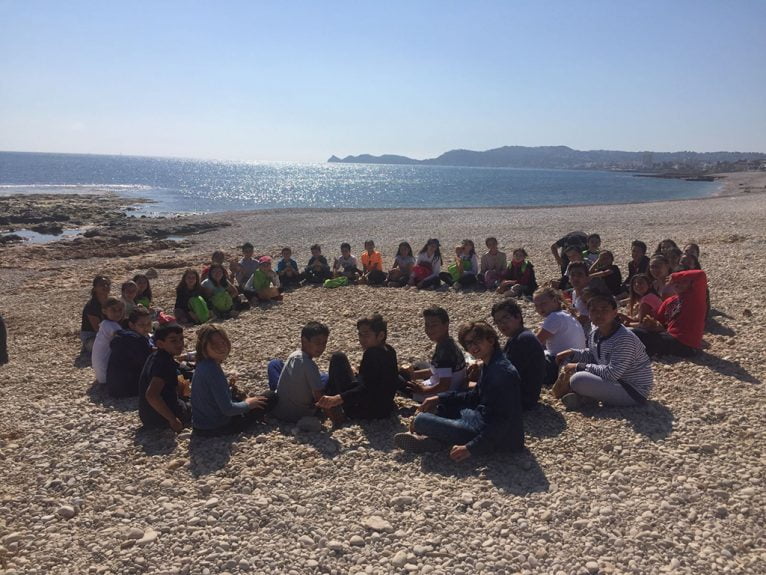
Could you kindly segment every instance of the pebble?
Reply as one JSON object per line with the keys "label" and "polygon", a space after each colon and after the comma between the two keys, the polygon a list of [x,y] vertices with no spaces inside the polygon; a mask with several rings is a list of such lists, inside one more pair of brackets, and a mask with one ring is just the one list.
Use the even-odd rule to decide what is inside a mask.
{"label": "pebble", "polygon": [[407,562],[407,553],[400,550],[395,554],[391,560],[392,564],[397,567],[403,567]]}
{"label": "pebble", "polygon": [[299,537],[298,542],[302,545],[308,547],[312,547],[316,546],[314,541],[310,536],[306,535],[301,535],[303,536]]}
{"label": "pebble", "polygon": [[141,539],[144,535],[144,530],[136,527],[129,530],[126,534],[126,538],[129,539],[136,540]]}
{"label": "pebble", "polygon": [[599,566],[598,562],[592,561],[588,561],[590,562],[586,562],[585,567],[587,571],[591,574],[595,574],[599,572]]}
{"label": "pebble", "polygon": [[354,535],[349,539],[349,543],[351,546],[355,546],[360,547],[365,545],[365,541],[362,537],[358,535]]}
{"label": "pebble", "polygon": [[375,515],[363,519],[362,524],[365,527],[374,531],[393,532],[394,530],[390,523],[379,516]]}
{"label": "pebble", "polygon": [[344,547],[342,542],[335,540],[330,540],[327,544],[328,548],[334,551],[339,551],[343,550]]}
{"label": "pebble", "polygon": [[74,507],[69,505],[64,505],[59,507],[57,511],[58,515],[66,519],[71,519],[76,515],[76,511]]}
{"label": "pebble", "polygon": [[401,507],[411,505],[413,504],[415,500],[414,497],[408,496],[399,496],[392,498],[389,502],[389,506]]}
{"label": "pebble", "polygon": [[147,544],[152,542],[157,539],[159,533],[152,529],[147,529],[144,533],[142,537],[136,541],[136,544],[141,545]]}

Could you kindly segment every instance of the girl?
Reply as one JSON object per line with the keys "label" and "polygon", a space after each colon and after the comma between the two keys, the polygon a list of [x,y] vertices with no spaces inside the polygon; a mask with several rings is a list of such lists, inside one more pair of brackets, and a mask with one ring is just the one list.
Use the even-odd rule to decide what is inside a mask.
{"label": "girl", "polygon": [[108,297],[103,307],[104,320],[100,324],[98,332],[94,341],[92,352],[92,366],[96,375],[96,379],[99,384],[106,384],[107,370],[110,354],[110,343],[115,333],[121,329],[120,321],[123,319],[125,306],[121,300],[115,297]]}
{"label": "girl", "polygon": [[556,362],[556,355],[566,349],[581,349],[585,347],[586,343],[584,332],[578,320],[566,311],[567,307],[563,299],[561,292],[553,288],[547,287],[536,290],[533,300],[536,311],[544,318],[535,334],[542,345],[546,346],[546,374],[544,380],[544,385],[552,385],[558,376],[558,366]]}
{"label": "girl", "polygon": [[401,287],[408,282],[412,268],[415,264],[415,259],[413,255],[411,245],[407,242],[401,242],[398,247],[394,262],[393,268],[389,272],[387,285],[393,287]]}
{"label": "girl", "polygon": [[413,266],[408,284],[410,286],[415,286],[419,289],[428,289],[434,287],[438,287],[440,283],[439,275],[441,271],[442,257],[440,251],[440,244],[438,239],[430,238],[420,251],[417,258],[415,266]]}
{"label": "girl", "polygon": [[109,395],[116,398],[129,397],[134,397],[138,395],[138,382],[144,365],[152,350],[148,337],[152,329],[152,321],[150,312],[141,306],[134,309],[128,316],[128,328],[116,332],[110,343],[110,353],[107,365],[106,378],[106,388]]}
{"label": "girl", "polygon": [[527,252],[522,248],[518,248],[513,251],[511,263],[505,273],[505,278],[498,287],[497,293],[503,293],[510,290],[512,295],[516,297],[524,296],[529,298],[537,289],[537,284],[533,265],[529,262]]}
{"label": "girl", "polygon": [[151,311],[152,305],[152,293],[148,277],[143,274],[137,274],[132,278],[138,288],[135,300],[136,303],[142,305]]}
{"label": "girl", "polygon": [[628,313],[621,316],[624,325],[637,325],[641,323],[645,317],[654,317],[662,302],[652,285],[649,277],[645,274],[636,274],[631,281],[630,288],[630,295],[628,305]]}
{"label": "girl", "polygon": [[129,316],[136,308],[139,304],[135,301],[138,291],[138,285],[133,281],[126,281],[121,286],[121,301],[123,302],[125,309],[125,317]]}
{"label": "girl", "polygon": [[567,349],[557,354],[557,362],[565,363],[563,372],[571,374],[570,384],[571,392],[561,398],[567,409],[575,409],[585,402],[600,401],[606,405],[631,406],[645,403],[653,386],[653,377],[650,360],[639,338],[617,321],[617,303],[613,296],[598,294],[589,299],[588,305],[590,318],[595,328],[589,336],[587,349]]}
{"label": "girl", "polygon": [[678,248],[678,247],[675,241],[671,239],[663,239],[658,245],[653,255],[662,255],[668,250],[672,248]]}
{"label": "girl", "polygon": [[614,265],[614,256],[611,251],[605,250],[600,252],[596,261],[589,269],[589,277],[592,279],[597,278],[601,278],[609,291],[614,297],[622,292],[622,277],[618,266]]}
{"label": "girl", "polygon": [[234,302],[233,298],[238,295],[235,287],[229,283],[226,272],[222,264],[214,263],[210,265],[208,276],[200,285],[202,293],[208,302],[210,308],[220,317],[225,318],[230,316],[234,306]]}
{"label": "girl", "polygon": [[668,282],[671,271],[670,264],[665,256],[660,254],[655,254],[650,260],[649,271],[652,282],[652,286],[657,294],[664,300],[672,296],[675,292],[673,288]]}
{"label": "girl", "polygon": [[179,323],[194,323],[198,324],[206,322],[209,318],[209,313],[206,302],[202,296],[202,292],[199,273],[196,270],[189,268],[184,273],[179,283],[176,287],[176,299],[174,307],[174,315],[177,319]]}
{"label": "girl", "polygon": [[239,433],[273,408],[276,402],[276,395],[271,390],[260,396],[252,397],[243,397],[234,387],[234,379],[228,380],[220,365],[230,356],[231,343],[225,330],[218,326],[209,324],[202,327],[197,333],[196,354],[197,363],[192,381],[191,403],[193,432],[198,435],[207,436],[215,436]]}
{"label": "girl", "polygon": [[690,243],[685,245],[683,250],[684,254],[691,255],[699,259],[700,255],[700,249],[698,244],[694,243]]}
{"label": "girl", "polygon": [[80,333],[81,345],[80,355],[76,363],[86,368],[91,362],[91,355],[94,342],[99,329],[99,325],[103,318],[103,313],[102,309],[109,295],[111,286],[111,282],[109,278],[102,275],[97,275],[92,282],[91,297],[84,307],[82,313],[81,329]]}
{"label": "girl", "polygon": [[477,275],[479,270],[478,259],[476,254],[474,242],[468,239],[464,239],[459,246],[456,246],[456,263],[448,267],[449,273],[443,272],[440,274],[440,278],[449,284],[455,283],[455,289],[459,290],[477,283]]}

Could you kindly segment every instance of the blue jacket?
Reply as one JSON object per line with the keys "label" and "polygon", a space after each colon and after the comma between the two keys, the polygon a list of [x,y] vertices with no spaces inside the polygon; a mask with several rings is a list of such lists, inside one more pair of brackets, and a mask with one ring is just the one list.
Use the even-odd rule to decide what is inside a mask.
{"label": "blue jacket", "polygon": [[489,363],[483,366],[477,385],[472,389],[466,391],[446,392],[439,394],[440,402],[447,407],[474,409],[481,414],[484,425],[476,437],[467,444],[469,451],[475,455],[489,453],[496,450],[521,451],[524,446],[524,431],[523,427],[520,378],[515,368],[499,348],[494,353]]}
{"label": "blue jacket", "polygon": [[245,414],[249,411],[249,407],[245,401],[232,401],[231,389],[220,365],[210,359],[205,359],[197,363],[192,381],[191,405],[192,409],[192,423],[195,428],[207,430],[217,429],[228,424],[233,416]]}

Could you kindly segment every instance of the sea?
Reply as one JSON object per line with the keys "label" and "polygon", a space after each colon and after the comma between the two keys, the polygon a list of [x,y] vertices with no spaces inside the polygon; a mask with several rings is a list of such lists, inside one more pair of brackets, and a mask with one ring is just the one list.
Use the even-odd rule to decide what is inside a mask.
{"label": "sea", "polygon": [[718,183],[639,177],[627,172],[570,170],[323,163],[266,163],[148,157],[12,152],[0,152],[0,194],[27,193],[83,193],[108,191],[130,198],[149,198],[153,203],[139,205],[136,212],[147,215],[297,208],[401,208],[545,206],[560,206],[584,204],[616,204],[713,196],[719,189]]}

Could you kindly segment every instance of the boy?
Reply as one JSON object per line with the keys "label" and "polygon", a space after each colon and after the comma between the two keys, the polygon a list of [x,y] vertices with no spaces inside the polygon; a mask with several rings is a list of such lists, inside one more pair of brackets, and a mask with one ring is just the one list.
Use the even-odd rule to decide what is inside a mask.
{"label": "boy", "polygon": [[321,284],[327,279],[332,278],[332,272],[326,258],[321,252],[321,245],[315,244],[310,247],[311,257],[304,272],[307,283],[316,284]]}
{"label": "boy", "polygon": [[259,266],[244,286],[246,294],[254,294],[257,299],[263,301],[275,300],[280,302],[283,298],[279,289],[280,283],[277,274],[272,270],[271,266],[272,260],[270,256],[262,256],[259,260]]}
{"label": "boy", "polygon": [[583,259],[587,262],[589,266],[593,266],[598,259],[600,253],[601,239],[599,234],[595,233],[587,236],[587,249],[582,252]]}
{"label": "boy", "polygon": [[559,289],[563,291],[571,287],[568,274],[571,264],[575,262],[584,262],[583,253],[578,246],[571,246],[565,249],[565,255],[569,263],[568,264],[560,281]]}
{"label": "boy", "polygon": [[111,351],[109,346],[114,336],[122,327],[120,323],[124,317],[125,313],[125,306],[121,299],[109,296],[101,309],[105,320],[101,321],[93,346],[92,355],[92,366],[94,370],[97,382],[100,384],[106,384],[107,370]]}
{"label": "boy", "polygon": [[296,261],[292,259],[292,252],[290,247],[284,247],[281,253],[282,256],[277,265],[277,273],[282,287],[297,286],[301,283],[302,277],[298,269],[298,266]]}
{"label": "boy", "polygon": [[144,427],[164,429],[169,428],[178,433],[191,420],[189,403],[181,398],[178,377],[179,366],[173,357],[181,354],[184,348],[183,328],[176,324],[166,324],[158,328],[153,336],[157,350],[149,356],[144,366],[139,379],[139,415]]}
{"label": "boy", "polygon": [[359,271],[356,257],[351,254],[351,245],[345,242],[340,245],[341,256],[335,259],[333,267],[334,275],[335,277],[346,276],[351,283],[356,281],[358,277]]}
{"label": "boy", "polygon": [[[211,258],[211,263],[204,266],[200,275],[201,281],[204,281],[208,276],[211,264],[219,264],[222,266],[224,266],[226,256],[224,252],[220,250],[217,250],[212,253]],[[227,272],[226,276],[227,280],[231,280],[231,274]]]}
{"label": "boy", "polygon": [[237,264],[235,276],[239,290],[243,291],[245,285],[248,280],[257,269],[259,265],[259,261],[253,257],[254,247],[250,242],[245,242],[241,247],[242,253],[242,257]]}
{"label": "boy", "polygon": [[276,391],[278,402],[272,413],[278,419],[295,422],[306,416],[316,415],[316,402],[322,397],[327,381],[327,374],[321,374],[314,360],[324,353],[330,333],[327,325],[317,322],[309,322],[301,330],[301,349],[292,353],[285,362],[276,358],[270,362],[268,367],[269,387]]}
{"label": "boy", "polygon": [[527,410],[533,409],[538,402],[546,369],[545,355],[543,346],[532,332],[524,326],[522,311],[519,305],[513,300],[507,299],[493,305],[491,314],[495,324],[501,333],[508,338],[503,351],[508,359],[516,369],[519,375],[521,383],[521,393],[522,409]]}
{"label": "boy", "polygon": [[498,250],[498,240],[494,237],[488,237],[484,242],[489,251],[482,256],[480,264],[479,278],[483,283],[487,289],[495,289],[502,279],[507,267],[507,257],[505,253]]}
{"label": "boy", "polygon": [[633,276],[639,273],[645,274],[648,273],[649,265],[649,258],[646,254],[647,250],[647,246],[644,241],[634,240],[631,244],[631,260],[628,264],[628,275],[623,284],[623,291],[626,293],[630,293],[630,287]]}
{"label": "boy", "polygon": [[[587,248],[587,234],[581,231],[575,231],[567,234],[552,244],[550,248],[552,254],[556,260],[561,270],[562,278],[565,278],[569,259],[567,252],[568,248],[575,248],[581,256],[581,251]],[[565,289],[566,285],[559,285],[560,289]]]}
{"label": "boy", "polygon": [[381,253],[375,250],[375,245],[373,240],[367,240],[364,244],[365,252],[362,253],[361,258],[363,269],[363,273],[362,282],[371,285],[382,285],[386,279],[386,275],[383,271],[383,265]]}
{"label": "boy", "polygon": [[484,322],[474,322],[460,328],[459,337],[462,346],[473,355],[483,362],[477,386],[467,391],[457,392],[446,392],[427,398],[418,409],[419,413],[411,423],[411,433],[399,433],[394,438],[395,446],[405,450],[415,452],[434,451],[450,447],[450,459],[456,462],[464,461],[473,455],[486,454],[499,450],[522,451],[524,444],[524,436],[519,377],[516,370],[499,348],[498,336],[494,329]]}
{"label": "boy", "polygon": [[354,376],[352,368],[346,355],[341,352],[334,353],[330,361],[329,380],[324,394],[316,404],[323,409],[332,409],[341,407],[346,417],[357,419],[377,419],[389,417],[395,407],[393,399],[399,385],[397,357],[394,349],[386,343],[387,335],[387,323],[378,313],[358,320],[357,327],[359,342],[364,351],[358,375]]}
{"label": "boy", "polygon": [[582,326],[586,336],[591,331],[591,325],[588,313],[587,303],[583,297],[583,291],[589,286],[589,274],[588,267],[586,262],[581,261],[570,263],[568,269],[568,276],[572,288],[568,293],[571,297],[572,306],[575,312],[575,316]]}
{"label": "boy", "polygon": [[[407,382],[407,386],[413,393],[413,400],[421,402],[427,397],[446,391],[458,391],[463,389],[467,386],[465,357],[463,353],[449,334],[449,319],[448,312],[441,307],[433,306],[423,310],[424,327],[427,337],[436,344],[430,367],[422,370],[412,371],[410,375],[412,380]],[[416,381],[424,378],[429,378],[424,381]]]}

